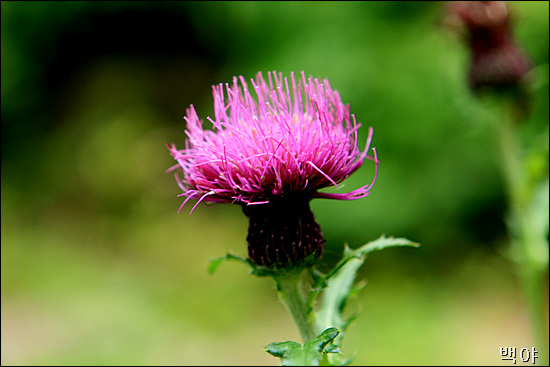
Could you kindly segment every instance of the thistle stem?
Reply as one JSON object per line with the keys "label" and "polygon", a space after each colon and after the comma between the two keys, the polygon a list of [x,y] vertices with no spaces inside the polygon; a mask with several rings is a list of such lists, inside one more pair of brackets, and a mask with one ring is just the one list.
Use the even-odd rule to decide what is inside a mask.
{"label": "thistle stem", "polygon": [[505,110],[506,114],[500,123],[500,143],[503,160],[503,173],[507,190],[509,209],[507,224],[512,246],[512,252],[519,271],[521,285],[527,305],[535,346],[539,352],[539,363],[548,364],[548,320],[546,312],[547,295],[544,289],[548,266],[548,248],[546,242],[546,234],[537,227],[537,213],[533,212],[532,207],[536,190],[541,182],[532,182],[527,172],[525,159],[521,148],[520,133],[521,120],[512,108],[512,110]]}
{"label": "thistle stem", "polygon": [[288,272],[274,276],[277,286],[277,291],[280,299],[292,316],[300,332],[304,343],[315,338],[320,332],[316,327],[314,315],[308,303],[309,294],[311,291],[311,276],[309,270],[308,269],[297,272]]}

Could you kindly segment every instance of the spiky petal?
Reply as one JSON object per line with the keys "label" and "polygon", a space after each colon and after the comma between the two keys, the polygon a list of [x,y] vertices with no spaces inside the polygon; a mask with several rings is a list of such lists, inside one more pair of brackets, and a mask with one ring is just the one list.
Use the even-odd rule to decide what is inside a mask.
{"label": "spiky petal", "polygon": [[178,163],[168,170],[181,170],[183,177],[177,179],[187,199],[209,202],[231,202],[246,205],[267,204],[272,197],[284,197],[291,193],[302,192],[305,196],[344,200],[357,199],[368,195],[376,177],[373,182],[349,193],[321,193],[316,190],[330,186],[337,186],[362,165],[365,158],[377,162],[375,148],[373,157],[367,156],[373,131],[370,127],[366,149],[362,153],[357,146],[357,131],[359,127],[348,106],[343,104],[337,91],[332,90],[328,80],[306,79],[303,71],[298,82],[291,73],[290,82],[279,73],[271,72],[266,82],[260,72],[251,83],[252,91],[243,77],[235,78],[232,84],[213,86],[214,106],[214,119],[208,118],[214,128],[206,131],[193,106],[187,110],[187,141],[184,149],[178,150],[175,145],[169,146],[170,153]]}

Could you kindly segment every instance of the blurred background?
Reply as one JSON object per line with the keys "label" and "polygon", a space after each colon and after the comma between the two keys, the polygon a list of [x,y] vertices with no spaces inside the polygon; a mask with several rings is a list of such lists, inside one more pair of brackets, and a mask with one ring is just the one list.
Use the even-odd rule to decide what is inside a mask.
{"label": "blurred background", "polygon": [[[206,272],[211,259],[229,252],[246,256],[247,219],[237,205],[200,206],[189,216],[190,205],[178,215],[180,189],[167,169],[174,163],[164,144],[184,145],[185,109],[194,104],[201,119],[213,114],[211,86],[241,75],[250,80],[258,71],[294,72],[328,79],[360,122],[375,129],[374,141],[381,163],[377,182],[369,198],[348,202],[313,200],[312,208],[328,242],[322,266],[329,266],[347,243],[355,248],[384,234],[408,238],[423,245],[419,248],[395,248],[372,254],[359,274],[369,284],[349,306],[362,314],[350,328],[342,350],[359,365],[450,365],[511,364],[500,359],[499,347],[531,348],[533,344],[517,274],[507,255],[504,189],[499,170],[499,158],[491,127],[492,111],[467,88],[468,51],[460,38],[442,25],[443,2],[94,2],[1,2],[1,363],[5,365],[278,365],[280,361],[264,352],[263,346],[274,341],[300,340],[299,333],[275,293],[272,279],[251,277],[247,268],[237,263],[223,264],[213,276]],[[548,108],[549,2],[511,2],[516,38],[533,60],[536,83],[529,124],[538,135],[548,139]],[[371,181],[375,166],[367,163],[345,183],[348,192]],[[359,133],[362,147],[366,138],[366,127]]]}

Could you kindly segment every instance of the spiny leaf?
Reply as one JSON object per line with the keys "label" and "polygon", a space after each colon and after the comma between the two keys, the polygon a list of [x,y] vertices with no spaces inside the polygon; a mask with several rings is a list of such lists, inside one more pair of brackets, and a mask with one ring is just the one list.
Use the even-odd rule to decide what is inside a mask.
{"label": "spiny leaf", "polygon": [[219,257],[214,259],[210,261],[210,266],[209,264],[208,273],[213,274],[221,264],[222,263],[229,260],[235,260],[248,264],[250,263],[246,260],[238,256],[229,253],[224,256]]}
{"label": "spiny leaf", "polygon": [[358,313],[348,317],[343,316],[344,308],[349,297],[356,294],[363,286],[357,287],[353,286],[357,271],[363,264],[368,254],[373,251],[395,246],[411,246],[418,247],[418,244],[403,238],[386,238],[383,236],[378,239],[370,242],[357,249],[352,249],[345,245],[343,256],[342,260],[336,265],[334,269],[325,276],[317,274],[315,288],[310,297],[309,303],[313,304],[314,298],[321,289],[323,290],[323,296],[317,314],[317,324],[319,328],[323,328],[331,326],[336,327],[342,331],[334,342],[336,346],[340,346],[345,331],[349,325],[358,315]]}
{"label": "spiny leaf", "polygon": [[286,341],[282,342],[276,342],[268,344],[265,348],[267,352],[271,354],[276,357],[282,358],[286,358],[291,351],[298,348],[302,348],[302,344],[292,341]]}
{"label": "spiny leaf", "polygon": [[357,249],[353,250],[349,250],[349,253],[356,256],[363,256],[369,253],[377,250],[381,250],[388,247],[403,246],[408,246],[419,247],[420,245],[405,238],[399,238],[387,237],[382,236],[378,239],[370,242],[364,245]]}
{"label": "spiny leaf", "polygon": [[303,345],[294,341],[276,342],[270,344],[265,347],[267,352],[276,357],[280,358],[283,366],[318,366],[323,356],[323,353],[335,353],[336,351],[332,348],[325,350],[325,349],[334,339],[339,334],[339,330],[335,328],[328,328],[315,338],[307,342]]}
{"label": "spiny leaf", "polygon": [[208,270],[212,275],[222,263],[229,260],[235,260],[243,263],[251,267],[251,274],[261,277],[270,276],[279,276],[286,273],[299,273],[305,269],[310,265],[313,260],[315,254],[312,254],[304,260],[304,262],[296,266],[288,267],[283,267],[279,268],[275,267],[268,268],[258,265],[248,258],[244,258],[228,253],[226,255],[211,260]]}
{"label": "spiny leaf", "polygon": [[318,337],[307,342],[303,347],[310,347],[318,351],[323,351],[325,348],[340,332],[339,330],[333,327],[330,327],[323,331]]}

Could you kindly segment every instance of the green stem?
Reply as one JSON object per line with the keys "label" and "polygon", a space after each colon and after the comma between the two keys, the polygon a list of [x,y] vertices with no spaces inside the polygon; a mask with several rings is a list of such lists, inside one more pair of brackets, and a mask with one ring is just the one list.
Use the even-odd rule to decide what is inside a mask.
{"label": "green stem", "polygon": [[525,159],[521,147],[520,133],[519,129],[521,121],[514,119],[514,111],[507,111],[508,115],[504,117],[500,123],[500,142],[503,161],[503,172],[506,182],[509,205],[509,213],[507,224],[512,243],[512,252],[520,273],[522,287],[526,301],[534,338],[535,347],[539,350],[539,363],[548,364],[548,320],[546,314],[546,307],[547,295],[544,289],[548,266],[548,251],[546,242],[545,233],[536,227],[537,220],[536,215],[531,208],[535,190],[539,183],[531,183],[525,167]]}
{"label": "green stem", "polygon": [[274,276],[277,285],[277,289],[279,297],[293,318],[300,332],[304,343],[316,337],[321,332],[316,329],[316,323],[314,318],[314,314],[308,304],[309,293],[311,292],[311,275],[308,269],[298,272],[290,272]]}

